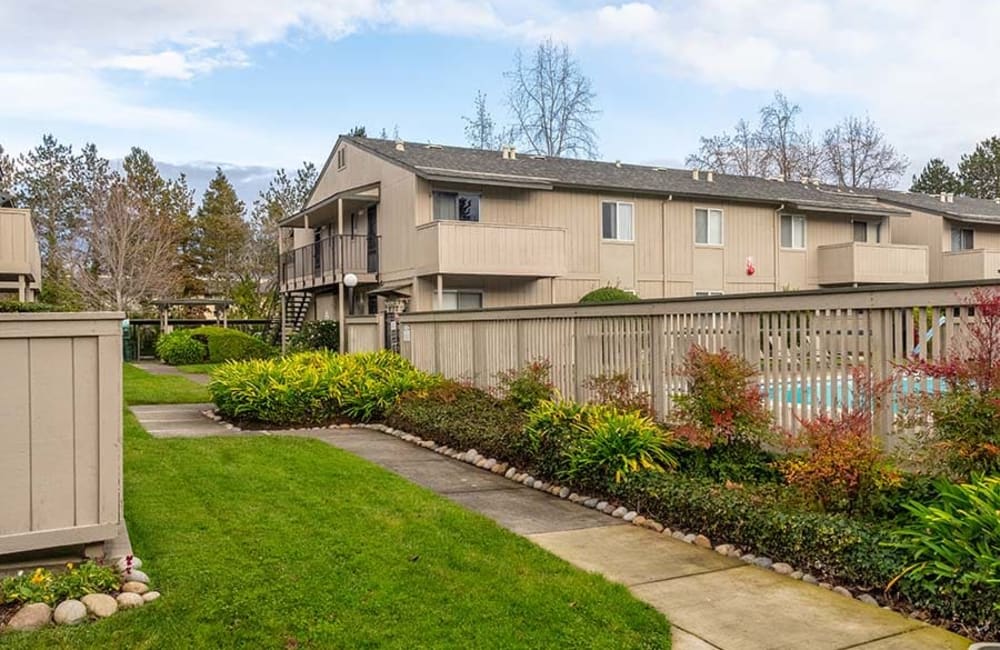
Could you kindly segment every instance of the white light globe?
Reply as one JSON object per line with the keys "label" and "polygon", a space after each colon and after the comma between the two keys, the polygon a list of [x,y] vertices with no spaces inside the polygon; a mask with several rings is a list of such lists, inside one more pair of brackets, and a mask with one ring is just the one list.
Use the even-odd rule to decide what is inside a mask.
{"label": "white light globe", "polygon": [[353,273],[346,273],[343,278],[343,283],[346,287],[351,288],[355,287],[358,283],[358,277]]}

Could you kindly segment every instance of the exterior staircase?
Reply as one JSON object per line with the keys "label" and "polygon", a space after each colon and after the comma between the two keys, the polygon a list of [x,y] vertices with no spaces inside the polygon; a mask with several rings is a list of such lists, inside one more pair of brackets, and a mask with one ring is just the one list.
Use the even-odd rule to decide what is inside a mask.
{"label": "exterior staircase", "polygon": [[[313,295],[309,292],[289,292],[284,295],[284,335],[286,340],[299,331],[304,323],[307,312],[312,303]],[[271,343],[276,346],[280,344],[282,335],[281,320],[281,314],[277,313],[272,320],[269,329]]]}

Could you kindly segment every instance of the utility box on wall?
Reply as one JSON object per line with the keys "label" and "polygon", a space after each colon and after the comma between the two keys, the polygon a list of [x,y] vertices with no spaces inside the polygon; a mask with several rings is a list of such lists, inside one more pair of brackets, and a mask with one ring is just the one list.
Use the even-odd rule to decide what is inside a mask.
{"label": "utility box on wall", "polygon": [[72,546],[94,547],[118,537],[122,521],[122,313],[98,312],[90,313],[34,313],[0,314],[0,472],[4,493],[0,501],[0,556]]}

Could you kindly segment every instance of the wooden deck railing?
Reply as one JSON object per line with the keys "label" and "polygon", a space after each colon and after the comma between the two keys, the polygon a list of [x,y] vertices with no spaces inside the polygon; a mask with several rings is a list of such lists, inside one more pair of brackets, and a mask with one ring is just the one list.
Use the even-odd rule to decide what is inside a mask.
{"label": "wooden deck railing", "polygon": [[[561,394],[581,401],[589,398],[585,380],[596,375],[622,373],[653,396],[657,413],[669,413],[673,397],[687,389],[681,370],[688,351],[696,344],[713,351],[725,348],[746,358],[757,371],[778,425],[795,430],[799,418],[835,411],[854,394],[849,369],[859,365],[872,368],[876,377],[888,377],[894,365],[914,356],[937,359],[961,342],[966,325],[975,314],[963,303],[981,282],[830,290],[659,300],[623,304],[547,306],[455,312],[408,313],[401,316],[402,352],[418,367],[485,386],[493,385],[499,372],[542,358],[551,362],[553,379]],[[880,417],[885,432],[891,428],[892,405]],[[917,389],[901,381],[895,388],[897,397]]]}

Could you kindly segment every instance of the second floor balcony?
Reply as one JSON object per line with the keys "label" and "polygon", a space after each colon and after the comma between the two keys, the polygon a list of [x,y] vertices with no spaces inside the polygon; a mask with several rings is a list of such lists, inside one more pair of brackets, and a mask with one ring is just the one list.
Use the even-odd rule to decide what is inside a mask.
{"label": "second floor balcony", "polygon": [[281,254],[279,263],[281,291],[288,291],[304,289],[339,283],[344,274],[351,273],[357,275],[361,283],[376,282],[379,269],[379,256],[380,240],[379,236],[357,235],[332,235]]}
{"label": "second floor balcony", "polygon": [[29,211],[25,209],[7,208],[0,208],[0,276],[17,276],[30,287],[38,287],[41,280],[41,264],[38,244],[33,230]]}
{"label": "second floor balcony", "polygon": [[566,231],[560,228],[442,220],[421,225],[417,228],[416,255],[417,274],[454,274],[541,277],[552,277],[565,274],[567,270],[565,245]]}
{"label": "second floor balcony", "polygon": [[943,254],[941,270],[941,281],[980,280],[985,279],[1000,279],[1000,249],[973,249],[968,250],[949,252]]}
{"label": "second floor balcony", "polygon": [[928,251],[926,246],[918,246],[876,243],[847,242],[818,247],[818,284],[823,286],[886,283],[928,283]]}

